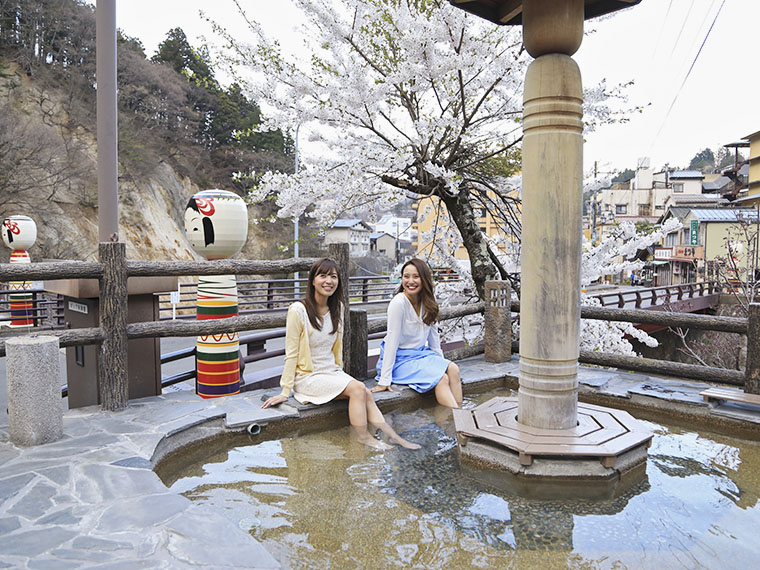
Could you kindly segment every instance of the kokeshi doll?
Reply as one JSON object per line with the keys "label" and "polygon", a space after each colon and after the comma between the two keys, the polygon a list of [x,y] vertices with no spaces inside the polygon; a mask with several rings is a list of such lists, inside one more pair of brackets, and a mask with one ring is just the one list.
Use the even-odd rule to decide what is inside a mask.
{"label": "kokeshi doll", "polygon": [[[14,215],[3,220],[1,230],[3,241],[12,251],[10,258],[10,264],[30,264],[30,257],[26,250],[34,245],[37,235],[36,223],[29,217],[22,215]],[[9,283],[9,289],[16,292],[9,294],[11,314],[10,327],[25,327],[34,325],[34,310],[33,293],[28,291],[33,284],[28,281],[15,281]]]}
{"label": "kokeshi doll", "polygon": [[[185,228],[187,237],[194,251],[208,260],[223,259],[235,255],[246,241],[248,224],[246,203],[238,195],[228,191],[214,189],[197,193],[189,200],[185,213]],[[196,342],[197,366],[196,393],[205,399],[240,393],[240,370],[238,332],[210,335],[198,336]],[[197,320],[233,317],[238,314],[236,281],[234,275],[215,275],[199,277],[197,295]]]}

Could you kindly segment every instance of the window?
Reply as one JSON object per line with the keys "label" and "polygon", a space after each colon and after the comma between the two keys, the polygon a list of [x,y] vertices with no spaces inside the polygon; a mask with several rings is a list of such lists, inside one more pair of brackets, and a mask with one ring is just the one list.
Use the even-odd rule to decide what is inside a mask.
{"label": "window", "polygon": [[673,192],[676,193],[683,193],[684,191],[684,184],[682,183],[673,183]]}
{"label": "window", "polygon": [[650,205],[648,204],[639,204],[638,209],[638,215],[641,216],[649,216],[650,214]]}
{"label": "window", "polygon": [[616,204],[615,209],[615,214],[626,214],[627,212],[627,205],[625,204]]}
{"label": "window", "polygon": [[664,211],[664,205],[655,205],[655,211]]}

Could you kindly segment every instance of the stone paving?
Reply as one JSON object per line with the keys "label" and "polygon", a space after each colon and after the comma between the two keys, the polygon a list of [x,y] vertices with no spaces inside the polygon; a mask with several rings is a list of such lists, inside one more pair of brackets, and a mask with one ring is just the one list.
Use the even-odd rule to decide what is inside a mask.
{"label": "stone paving", "polygon": [[[121,412],[102,412],[97,406],[65,411],[63,439],[51,444],[22,448],[9,444],[7,414],[0,414],[0,568],[59,569],[87,569],[278,568],[276,560],[249,535],[212,508],[197,504],[168,490],[151,468],[174,447],[226,430],[241,430],[252,423],[263,425],[300,416],[314,407],[284,404],[276,409],[261,410],[262,395],[277,393],[272,389],[212,400],[201,400],[190,390],[168,392],[160,396],[133,401]],[[583,366],[580,373],[581,398],[619,399],[621,408],[628,403],[667,410],[680,407],[688,414],[719,417],[736,424],[760,429],[760,411],[743,406],[705,404],[699,394],[706,384]],[[518,358],[502,364],[490,364],[477,357],[459,362],[467,391],[507,385],[516,388]],[[405,389],[377,394],[381,406],[424,397]],[[323,413],[344,413],[345,403],[333,403],[320,407]]]}

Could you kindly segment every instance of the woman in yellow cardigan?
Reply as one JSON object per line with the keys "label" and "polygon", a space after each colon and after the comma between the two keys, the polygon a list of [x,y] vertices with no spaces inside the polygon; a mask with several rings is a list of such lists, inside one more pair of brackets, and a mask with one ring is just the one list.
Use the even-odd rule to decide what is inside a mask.
{"label": "woman in yellow cardigan", "polygon": [[343,307],[341,302],[343,292],[337,265],[333,260],[323,258],[314,263],[310,269],[305,299],[294,303],[289,307],[286,324],[285,364],[280,383],[282,388],[281,394],[270,398],[263,404],[264,408],[285,402],[292,392],[295,399],[301,403],[322,404],[338,398],[348,399],[349,422],[356,432],[358,441],[373,448],[388,450],[391,446],[375,438],[368,430],[368,423],[385,433],[391,443],[418,450],[419,445],[411,443],[400,437],[387,423],[364,384],[354,379],[342,370]]}

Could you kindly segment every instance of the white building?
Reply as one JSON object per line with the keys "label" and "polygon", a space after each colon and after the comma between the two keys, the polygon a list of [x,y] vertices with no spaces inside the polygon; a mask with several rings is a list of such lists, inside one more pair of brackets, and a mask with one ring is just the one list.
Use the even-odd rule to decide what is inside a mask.
{"label": "white building", "polygon": [[331,243],[349,243],[350,256],[361,257],[366,256],[370,250],[370,236],[372,232],[371,227],[360,219],[338,219],[325,232],[324,244],[327,245]]}
{"label": "white building", "polygon": [[405,217],[396,217],[388,214],[383,216],[374,226],[374,233],[385,233],[399,240],[414,241],[416,238],[416,232],[413,228],[413,223],[411,218]]}

